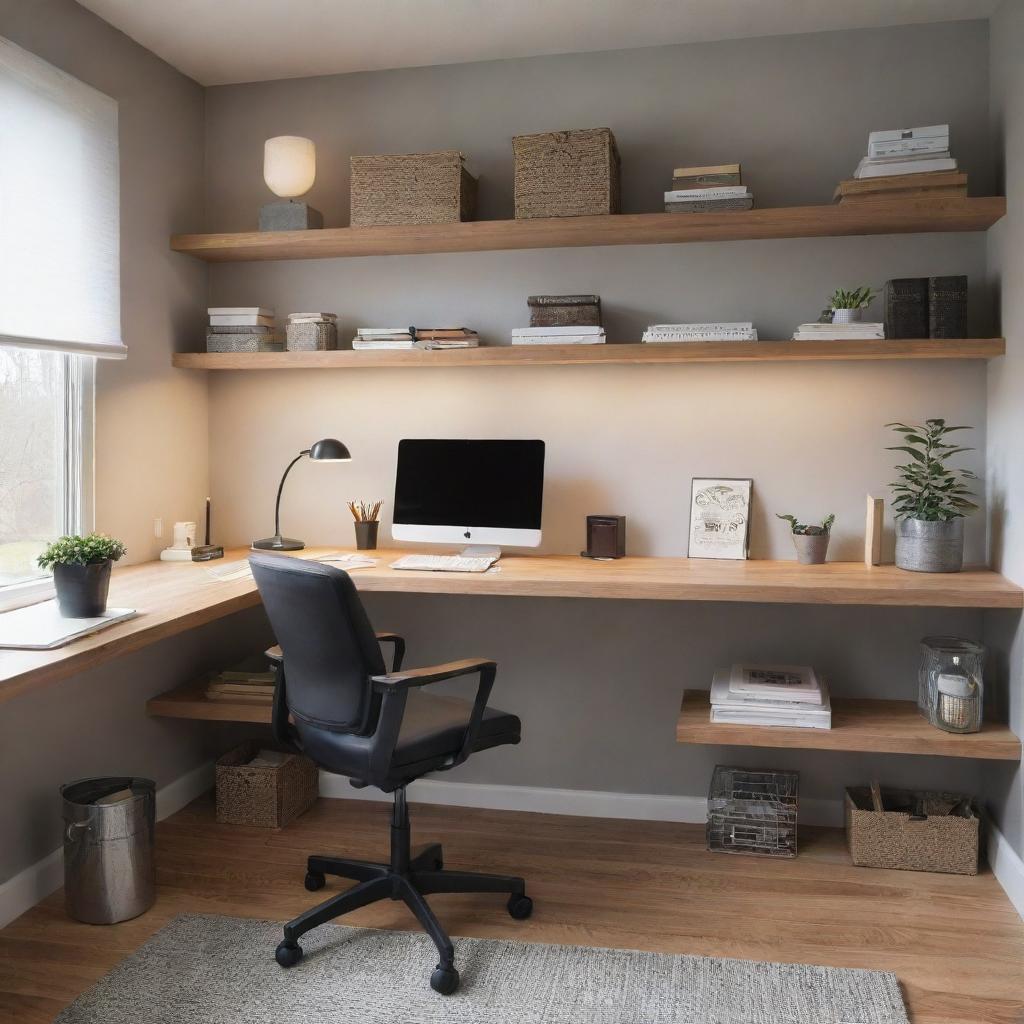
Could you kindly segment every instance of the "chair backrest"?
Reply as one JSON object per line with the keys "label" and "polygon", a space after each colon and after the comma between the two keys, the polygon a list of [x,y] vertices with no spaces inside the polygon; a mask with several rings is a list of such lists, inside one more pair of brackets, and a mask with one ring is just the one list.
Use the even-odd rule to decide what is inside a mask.
{"label": "chair backrest", "polygon": [[253,574],[278,644],[282,647],[288,707],[297,720],[332,731],[366,734],[373,731],[379,711],[379,699],[374,697],[369,677],[387,671],[375,634],[351,579],[343,570],[328,565],[274,554],[252,553],[249,558]]}

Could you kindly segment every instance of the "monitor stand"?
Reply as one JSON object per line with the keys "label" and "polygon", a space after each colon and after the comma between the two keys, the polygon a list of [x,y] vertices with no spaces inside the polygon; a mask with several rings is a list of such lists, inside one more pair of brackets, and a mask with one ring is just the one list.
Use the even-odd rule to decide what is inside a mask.
{"label": "monitor stand", "polygon": [[494,545],[468,545],[461,550],[460,555],[463,557],[489,557],[496,560],[500,559],[502,552],[500,546]]}

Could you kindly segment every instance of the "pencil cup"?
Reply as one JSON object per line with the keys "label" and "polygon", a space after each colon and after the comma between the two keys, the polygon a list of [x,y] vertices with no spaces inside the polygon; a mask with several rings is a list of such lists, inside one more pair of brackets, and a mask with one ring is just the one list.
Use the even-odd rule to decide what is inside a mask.
{"label": "pencil cup", "polygon": [[377,546],[377,540],[379,521],[358,521],[354,522],[356,541],[356,546],[358,550],[375,550]]}

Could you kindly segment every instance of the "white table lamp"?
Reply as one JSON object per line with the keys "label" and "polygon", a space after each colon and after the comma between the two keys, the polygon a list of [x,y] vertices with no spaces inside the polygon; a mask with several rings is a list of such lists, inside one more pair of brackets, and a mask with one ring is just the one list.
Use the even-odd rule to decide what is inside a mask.
{"label": "white table lamp", "polygon": [[264,180],[272,192],[284,200],[264,205],[261,209],[259,225],[261,231],[300,230],[323,227],[322,213],[301,202],[296,198],[303,195],[313,186],[316,172],[315,144],[311,139],[295,136],[280,136],[266,140],[264,148]]}

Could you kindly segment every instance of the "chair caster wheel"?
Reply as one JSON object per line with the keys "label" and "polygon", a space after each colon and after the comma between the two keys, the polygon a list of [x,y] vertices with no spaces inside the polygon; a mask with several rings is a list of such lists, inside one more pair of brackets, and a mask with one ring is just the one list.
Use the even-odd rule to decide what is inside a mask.
{"label": "chair caster wheel", "polygon": [[326,878],[324,874],[316,872],[307,872],[304,882],[306,890],[313,892],[320,890],[326,885]]}
{"label": "chair caster wheel", "polygon": [[459,985],[460,978],[457,970],[453,966],[445,967],[440,965],[431,973],[430,985],[433,990],[443,995],[449,995],[455,992]]}
{"label": "chair caster wheel", "polygon": [[513,919],[522,920],[529,918],[531,916],[533,908],[533,903],[532,899],[524,894],[512,894],[509,898],[507,905],[508,912]]}
{"label": "chair caster wheel", "polygon": [[302,959],[303,951],[296,941],[284,940],[277,947],[275,953],[275,958],[278,964],[284,968],[289,968],[297,964]]}

